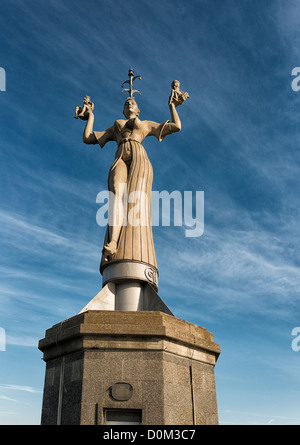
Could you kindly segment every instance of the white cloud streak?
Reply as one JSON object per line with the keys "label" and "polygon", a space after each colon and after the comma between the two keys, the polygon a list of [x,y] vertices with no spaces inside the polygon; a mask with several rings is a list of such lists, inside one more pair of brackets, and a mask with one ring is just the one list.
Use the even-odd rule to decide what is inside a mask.
{"label": "white cloud streak", "polygon": [[39,394],[43,391],[34,388],[30,386],[23,385],[7,384],[0,384],[0,390],[4,390],[19,391],[31,393],[35,393]]}

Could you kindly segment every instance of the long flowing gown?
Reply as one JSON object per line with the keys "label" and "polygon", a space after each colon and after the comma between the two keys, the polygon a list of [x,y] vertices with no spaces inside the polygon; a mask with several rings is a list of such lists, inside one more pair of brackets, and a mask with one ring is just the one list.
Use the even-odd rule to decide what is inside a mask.
{"label": "long flowing gown", "polygon": [[[125,217],[126,224],[121,227],[115,255],[111,258],[107,259],[102,255],[100,266],[101,274],[104,267],[113,262],[122,261],[135,261],[145,263],[153,267],[157,270],[157,264],[153,239],[151,219],[151,196],[153,176],[153,171],[152,166],[143,145],[136,139],[141,139],[141,129],[135,124],[129,138],[123,138],[121,137],[115,159],[110,169],[108,177],[108,189],[112,192],[112,177],[120,159],[124,159],[124,153],[130,153],[130,160],[127,164],[128,171],[127,182],[127,199],[134,202],[127,202],[127,207]],[[160,141],[162,140],[162,130],[168,121],[161,124],[156,124],[151,133],[154,136]],[[104,242],[105,246],[110,240],[110,233],[109,226],[107,226]],[[139,135],[135,136],[135,130],[139,130]],[[133,212],[138,218],[132,219]],[[146,121],[138,121],[140,126]],[[116,121],[114,126],[118,127]]]}

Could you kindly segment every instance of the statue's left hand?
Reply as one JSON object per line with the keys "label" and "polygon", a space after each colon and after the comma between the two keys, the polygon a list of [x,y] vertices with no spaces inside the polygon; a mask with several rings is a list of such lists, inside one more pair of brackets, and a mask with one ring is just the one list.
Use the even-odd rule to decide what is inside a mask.
{"label": "statue's left hand", "polygon": [[172,103],[175,107],[178,107],[180,105],[189,97],[188,93],[183,93],[182,91],[178,92],[176,92],[173,90],[169,98],[169,107]]}

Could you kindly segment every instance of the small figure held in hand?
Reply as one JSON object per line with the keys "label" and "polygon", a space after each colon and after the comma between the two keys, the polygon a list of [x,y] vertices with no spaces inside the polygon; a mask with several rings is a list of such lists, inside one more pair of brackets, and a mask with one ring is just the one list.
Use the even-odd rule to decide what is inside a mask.
{"label": "small figure held in hand", "polygon": [[182,104],[189,96],[189,94],[180,90],[180,83],[178,80],[174,80],[171,85],[172,89],[171,94],[169,98],[169,106],[172,102],[175,106],[176,107]]}
{"label": "small figure held in hand", "polygon": [[74,118],[76,118],[77,120],[78,117],[83,120],[88,120],[89,117],[89,113],[93,111],[94,107],[94,104],[91,102],[90,97],[90,96],[85,95],[84,98],[83,103],[83,107],[78,106],[75,110],[75,114]]}

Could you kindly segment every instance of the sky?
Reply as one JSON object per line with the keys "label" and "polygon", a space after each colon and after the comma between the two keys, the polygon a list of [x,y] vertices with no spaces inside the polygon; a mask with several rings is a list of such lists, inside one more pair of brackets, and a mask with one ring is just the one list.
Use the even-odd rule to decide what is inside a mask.
{"label": "sky", "polygon": [[82,143],[83,122],[74,118],[75,106],[82,105],[83,95],[88,94],[94,103],[95,130],[103,130],[121,117],[126,94],[120,91],[130,67],[143,78],[134,84],[141,94],[136,96],[141,118],[162,123],[169,118],[168,99],[173,79],[178,79],[190,96],[178,109],[183,129],[160,143],[154,138],[146,138],[144,145],[154,169],[153,191],[204,191],[204,233],[198,237],[186,237],[185,226],[153,226],[154,240],[159,271],[159,295],[177,317],[206,328],[222,349],[215,368],[219,425],[300,425],[300,352],[291,343],[298,344],[294,328],[300,326],[300,223],[300,152],[300,92],[292,88],[292,70],[300,65],[300,1],[292,0],[191,0],[185,1],[105,0],[2,0],[0,6],[0,65],[6,73],[5,91],[0,91],[0,361],[0,425],[40,424],[45,368],[38,342],[51,326],[77,314],[102,288],[99,264],[105,229],[96,223],[97,194],[106,189],[108,171],[115,155],[115,145],[110,141],[102,151],[99,146],[88,146]]}

